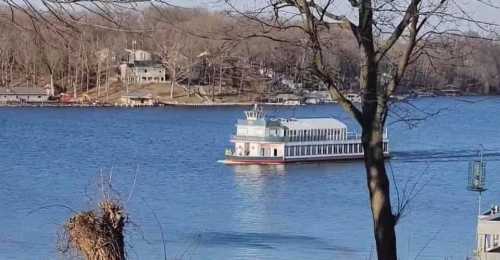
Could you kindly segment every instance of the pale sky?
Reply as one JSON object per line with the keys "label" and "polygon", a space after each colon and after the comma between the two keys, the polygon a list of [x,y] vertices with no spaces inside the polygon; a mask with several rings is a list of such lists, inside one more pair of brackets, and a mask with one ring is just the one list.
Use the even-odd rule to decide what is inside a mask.
{"label": "pale sky", "polygon": [[[458,16],[462,17],[464,15],[454,6],[458,6],[463,10],[473,19],[495,24],[494,28],[488,28],[489,30],[493,30],[500,33],[500,6],[500,0],[447,0],[451,7],[450,9]],[[171,4],[186,7],[202,7],[213,10],[219,10],[227,8],[223,0],[162,0]],[[356,17],[356,12],[351,8],[347,0],[336,0],[334,9],[339,11],[335,14],[341,15],[345,15],[351,18]],[[248,8],[254,8],[268,2],[268,0],[230,0],[243,9]],[[463,23],[459,26],[461,31],[467,31],[471,30],[476,31],[480,31],[478,27],[471,24]],[[429,2],[436,2],[439,0],[425,0],[424,3]],[[325,0],[316,0],[316,2],[320,3]],[[39,2],[41,0],[35,0],[31,3]],[[161,5],[158,1],[155,3]]]}
{"label": "pale sky", "polygon": [[[459,6],[469,14],[472,18],[493,23],[500,24],[499,17],[500,19],[500,0],[449,0],[450,4]],[[223,0],[170,0],[170,2],[176,5],[187,7],[198,6],[205,7],[209,9],[218,9],[224,6]],[[266,2],[266,0],[232,0],[233,2],[243,6],[257,6],[262,5],[262,2]],[[347,0],[336,0],[339,10],[341,10],[345,13],[350,13],[349,7],[348,9],[349,4]],[[317,2],[321,2],[321,0],[317,0]],[[461,15],[458,11],[457,14]]]}
{"label": "pale sky", "polygon": [[[500,35],[500,0],[448,0],[448,12],[458,17],[470,19],[485,22],[479,26],[475,23],[455,19],[451,22],[440,26],[438,30],[458,29],[460,32],[474,31],[486,37],[492,37],[491,32],[496,32],[493,37]],[[208,9],[222,9],[226,7],[223,0],[170,0],[170,2],[176,5],[188,7],[197,6],[205,7]],[[345,15],[355,22],[357,15],[357,11],[352,8],[347,0],[336,0],[333,9],[338,11],[337,15]],[[269,0],[230,0],[236,5],[240,6],[242,9],[247,8],[255,10],[257,7],[261,7]],[[435,3],[439,0],[424,0],[423,3]],[[431,18],[426,28],[431,29],[430,25],[435,23]],[[316,0],[318,4],[325,0]],[[487,22],[493,24],[488,26]],[[401,2],[406,2],[410,0],[405,0]]]}

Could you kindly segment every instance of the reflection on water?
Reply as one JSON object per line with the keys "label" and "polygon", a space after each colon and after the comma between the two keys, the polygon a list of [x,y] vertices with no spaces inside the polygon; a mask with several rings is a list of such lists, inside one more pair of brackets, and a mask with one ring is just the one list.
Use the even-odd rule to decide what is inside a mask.
{"label": "reflection on water", "polygon": [[[252,206],[243,208],[241,212],[235,212],[243,223],[251,222],[262,223],[263,217],[265,213],[265,204],[266,202],[263,198],[265,194],[266,182],[267,179],[281,176],[286,174],[285,165],[236,165],[232,167],[234,171],[234,178],[237,189],[247,205],[251,205]],[[272,184],[276,186],[276,183]]]}
{"label": "reflection on water", "polygon": [[[267,202],[265,198],[266,179],[271,177],[285,174],[285,165],[232,165],[234,172],[234,180],[238,191],[242,201],[242,206],[238,210],[234,211],[234,217],[239,226],[238,230],[251,231],[250,235],[234,234],[223,234],[217,233],[213,234],[212,239],[224,241],[230,241],[238,246],[239,255],[251,258],[258,259],[259,251],[263,249],[274,249],[273,245],[262,240],[257,234],[262,233],[266,233],[269,225],[267,214]],[[253,230],[244,230],[250,226]]]}
{"label": "reflection on water", "polygon": [[235,165],[233,166],[234,172],[238,175],[251,176],[258,176],[266,174],[286,174],[285,164],[275,164],[271,165]]}

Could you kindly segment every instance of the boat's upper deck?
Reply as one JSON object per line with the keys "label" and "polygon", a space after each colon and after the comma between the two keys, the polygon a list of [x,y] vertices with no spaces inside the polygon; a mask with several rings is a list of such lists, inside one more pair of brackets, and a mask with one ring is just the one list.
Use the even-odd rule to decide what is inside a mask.
{"label": "boat's upper deck", "polygon": [[255,106],[254,110],[245,112],[247,116],[246,120],[238,120],[236,136],[233,136],[232,141],[239,141],[272,142],[296,142],[319,141],[339,141],[348,139],[347,126],[339,120],[332,118],[303,118],[297,119],[293,118],[289,119],[268,119],[259,107]]}
{"label": "boat's upper deck", "polygon": [[347,127],[345,124],[338,120],[333,118],[305,118],[297,119],[292,118],[292,119],[281,119],[281,125],[291,130],[300,130],[321,129],[346,129]]}

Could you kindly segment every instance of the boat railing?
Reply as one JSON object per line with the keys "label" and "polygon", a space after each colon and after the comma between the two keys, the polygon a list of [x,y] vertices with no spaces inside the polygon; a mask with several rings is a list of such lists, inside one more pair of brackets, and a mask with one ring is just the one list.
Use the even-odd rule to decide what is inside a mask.
{"label": "boat railing", "polygon": [[234,151],[232,149],[228,148],[226,149],[225,150],[225,155],[228,156],[233,156],[234,155]]}
{"label": "boat railing", "polygon": [[359,134],[355,132],[348,132],[347,135],[347,140],[357,140],[361,139],[361,134]]}
{"label": "boat railing", "polygon": [[263,137],[259,136],[242,136],[234,135],[230,138],[235,141],[255,141],[274,142],[287,142],[288,140],[288,138],[286,137],[272,136],[267,136]]}
{"label": "boat railing", "polygon": [[[362,135],[357,133],[358,132],[347,132],[347,140],[360,139],[362,138]],[[387,129],[385,129],[383,135],[383,139],[388,139],[388,133]]]}

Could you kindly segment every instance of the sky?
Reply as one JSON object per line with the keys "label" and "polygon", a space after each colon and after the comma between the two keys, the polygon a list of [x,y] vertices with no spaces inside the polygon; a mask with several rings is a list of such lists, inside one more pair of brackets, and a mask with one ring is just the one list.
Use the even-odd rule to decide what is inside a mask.
{"label": "sky", "polygon": [[[493,23],[497,23],[498,18],[500,15],[500,0],[448,0],[453,5],[458,5],[472,17],[476,19]],[[200,6],[210,9],[217,9],[224,5],[222,0],[170,0],[170,2],[176,5],[187,7]],[[262,2],[266,2],[266,0],[232,0],[233,2],[242,6],[257,6],[262,5]],[[347,0],[336,0],[337,6],[341,12],[339,13],[351,13]],[[316,2],[321,2],[321,0],[316,0]]]}
{"label": "sky", "polygon": [[[500,21],[497,20],[500,15],[500,0],[448,0],[454,13],[459,16],[464,16],[455,6],[459,6],[462,10],[466,11],[468,16],[473,19],[495,24],[495,26],[490,26],[489,30],[500,33]],[[228,7],[226,6],[223,0],[161,0],[172,4],[184,7],[201,7],[213,10],[220,10]],[[346,15],[351,18],[356,17],[356,11],[351,8],[347,0],[336,0],[334,7],[337,12],[336,14]],[[269,1],[270,0],[231,0],[234,4],[243,9],[247,8],[254,9]],[[475,24],[465,22],[458,25],[461,31],[482,31]],[[32,0],[32,4],[40,3],[41,0]],[[436,2],[439,0],[427,0],[423,2]],[[317,4],[326,0],[316,0]],[[410,0],[401,0],[405,2]],[[156,1],[157,4],[162,1]],[[21,0],[13,0],[16,1],[23,1]],[[387,1],[385,0],[377,0],[380,1]]]}

